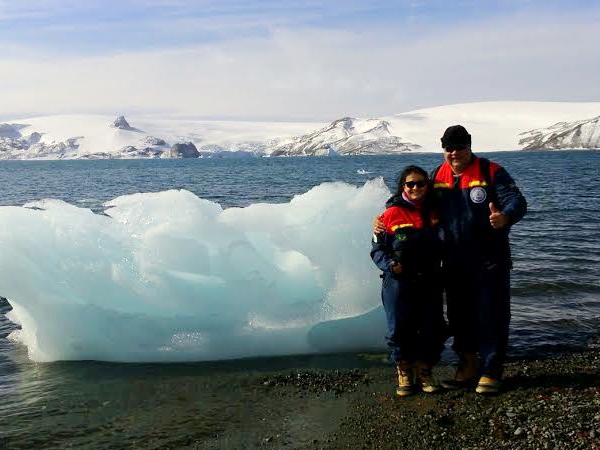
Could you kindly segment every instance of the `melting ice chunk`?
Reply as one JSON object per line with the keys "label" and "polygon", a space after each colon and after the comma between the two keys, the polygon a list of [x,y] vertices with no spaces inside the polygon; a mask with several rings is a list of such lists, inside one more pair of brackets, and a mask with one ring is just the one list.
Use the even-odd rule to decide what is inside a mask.
{"label": "melting ice chunk", "polygon": [[[0,295],[7,297],[14,308],[8,316],[23,327],[12,337],[27,345],[31,359],[38,361],[90,359],[117,361],[169,361],[218,359],[342,349],[348,332],[357,346],[373,344],[371,336],[384,335],[384,320],[371,320],[366,330],[359,320],[356,327],[336,327],[333,321],[363,315],[380,305],[380,280],[369,256],[372,218],[381,211],[389,192],[380,178],[358,187],[343,183],[325,183],[283,204],[254,204],[244,208],[224,209],[185,190],[127,195],[108,202],[105,216],[56,200],[44,200],[17,207],[0,207]],[[332,323],[330,331],[322,332],[326,323]],[[317,325],[320,333],[310,333]]]}

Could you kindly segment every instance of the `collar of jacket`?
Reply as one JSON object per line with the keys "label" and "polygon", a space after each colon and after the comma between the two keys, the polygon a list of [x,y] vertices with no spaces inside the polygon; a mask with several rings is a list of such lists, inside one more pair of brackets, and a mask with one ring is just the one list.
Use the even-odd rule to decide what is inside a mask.
{"label": "collar of jacket", "polygon": [[393,206],[397,206],[404,207],[413,210],[421,209],[407,201],[403,198],[402,199],[402,194],[395,194],[387,200],[386,204],[386,208],[392,207]]}

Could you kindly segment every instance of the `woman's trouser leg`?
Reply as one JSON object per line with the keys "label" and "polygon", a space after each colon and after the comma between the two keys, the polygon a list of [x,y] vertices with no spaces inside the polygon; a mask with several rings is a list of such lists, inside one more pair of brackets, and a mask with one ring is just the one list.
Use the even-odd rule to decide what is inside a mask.
{"label": "woman's trouser leg", "polygon": [[390,350],[392,361],[397,364],[401,361],[412,361],[416,360],[417,354],[418,322],[415,320],[417,311],[415,307],[418,304],[413,297],[413,290],[410,283],[386,275],[383,281],[382,290],[382,300],[386,315],[388,332],[386,336],[386,342]]}

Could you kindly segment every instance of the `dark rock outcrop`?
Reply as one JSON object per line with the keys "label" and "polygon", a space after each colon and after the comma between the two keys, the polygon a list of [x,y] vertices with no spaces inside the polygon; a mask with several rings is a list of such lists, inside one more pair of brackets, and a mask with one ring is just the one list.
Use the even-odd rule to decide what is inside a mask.
{"label": "dark rock outcrop", "polygon": [[132,129],[130,125],[127,121],[124,116],[120,116],[113,122],[112,127],[124,130],[130,130]]}
{"label": "dark rock outcrop", "polygon": [[173,158],[198,158],[200,154],[197,149],[195,145],[191,142],[185,143],[178,143],[174,144],[168,152],[168,157]]}
{"label": "dark rock outcrop", "polygon": [[127,131],[141,132],[142,131],[138,129],[130,126],[130,125],[127,121],[124,116],[119,116],[111,125],[111,127]]}

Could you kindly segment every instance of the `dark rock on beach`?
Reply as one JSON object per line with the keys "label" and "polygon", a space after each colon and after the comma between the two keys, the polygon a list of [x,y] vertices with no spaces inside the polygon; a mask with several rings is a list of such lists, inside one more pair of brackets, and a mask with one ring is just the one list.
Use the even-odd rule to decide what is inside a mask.
{"label": "dark rock on beach", "polygon": [[319,393],[326,392],[332,392],[338,395],[359,390],[364,386],[368,386],[370,382],[370,376],[357,370],[347,371],[341,371],[337,369],[331,372],[313,371],[294,371],[286,375],[267,376],[262,383],[266,387],[273,388],[292,387],[296,388],[299,394]]}

